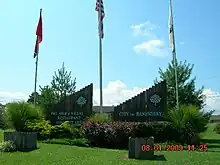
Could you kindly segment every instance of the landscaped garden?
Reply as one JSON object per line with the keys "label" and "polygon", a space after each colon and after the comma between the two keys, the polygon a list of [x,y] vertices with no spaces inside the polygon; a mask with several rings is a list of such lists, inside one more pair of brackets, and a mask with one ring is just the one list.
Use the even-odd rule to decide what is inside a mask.
{"label": "landscaped garden", "polygon": [[[6,106],[6,110],[4,115],[5,123],[5,127],[27,132],[38,132],[38,148],[30,152],[10,151],[17,150],[13,144],[5,142],[1,143],[0,164],[9,165],[43,165],[49,165],[87,164],[124,164],[170,164],[220,164],[220,133],[220,125],[208,124],[209,119],[208,113],[202,113],[196,108],[192,106],[182,106],[179,111],[170,110],[170,120],[162,122],[137,123],[115,122],[110,121],[104,114],[97,114],[91,117],[82,125],[77,125],[71,126],[67,121],[60,125],[54,126],[44,119],[41,108],[31,106],[33,105],[23,102],[11,103]],[[159,144],[164,147],[168,144],[181,144],[185,147],[183,151],[155,151],[155,160],[136,160],[128,159],[128,154],[127,145],[129,136],[142,137],[148,137],[151,135],[155,136],[155,144]],[[207,151],[201,151],[197,148],[193,151],[187,151],[187,144],[193,145],[200,144],[209,146]],[[3,140],[3,132],[9,130],[2,130],[0,134],[0,139]],[[209,128],[206,129],[207,123]]]}
{"label": "landscaped garden", "polygon": [[[130,103],[126,110],[132,109],[132,114],[146,111],[145,105],[154,112],[159,108],[163,114],[162,120],[150,120],[146,115],[146,122],[140,121],[138,117],[134,120],[140,122],[126,122],[122,120],[115,120],[104,113],[96,113],[92,112],[92,97],[85,97],[85,93],[92,95],[92,90],[92,85],[88,86],[79,92],[75,92],[75,80],[71,81],[71,76],[65,70],[64,64],[53,78],[51,84],[40,88],[40,93],[32,93],[27,102],[12,102],[5,105],[4,109],[0,109],[0,150],[0,165],[78,165],[83,164],[92,165],[96,164],[107,165],[130,165],[143,164],[192,165],[196,164],[201,165],[215,165],[220,164],[220,124],[210,123],[215,120],[210,119],[214,111],[210,110],[203,111],[205,100],[201,89],[196,92],[194,79],[188,81],[192,70],[186,63],[180,63],[179,65],[181,76],[179,81],[181,82],[179,100],[181,104],[179,108],[172,108],[177,106],[173,91],[175,84],[172,78],[173,68],[170,64],[168,69],[164,72],[160,71],[160,78],[166,82],[167,90],[167,98],[164,94],[161,105],[157,104],[159,95],[152,95],[157,99],[152,110],[150,107],[152,103],[143,102],[145,108],[133,109]],[[130,159],[128,152],[133,153],[129,137],[141,139],[152,137],[154,137],[153,143],[156,146],[152,160],[144,160]],[[135,153],[153,153],[139,150],[147,150],[150,143],[144,145],[135,143]],[[58,111],[50,111],[55,105]],[[118,114],[125,111],[117,108]],[[73,123],[67,122],[66,119],[71,119]],[[140,100],[146,100],[140,96]],[[8,140],[3,141],[4,137]],[[23,150],[28,148],[32,150]],[[55,122],[59,119],[59,123]],[[137,105],[137,102],[132,102]]]}
{"label": "landscaped garden", "polygon": [[[96,164],[105,165],[133,165],[146,164],[151,165],[155,164],[174,165],[182,164],[187,165],[187,164],[192,165],[196,164],[201,165],[209,165],[220,164],[220,135],[213,132],[213,128],[215,124],[211,124],[208,129],[205,133],[204,137],[208,143],[208,151],[206,152],[193,151],[189,152],[188,151],[176,152],[171,152],[165,151],[159,152],[155,152],[156,155],[163,155],[167,159],[165,160],[144,161],[140,160],[127,160],[127,151],[123,150],[116,150],[96,148],[89,148],[66,145],[54,144],[49,144],[39,143],[38,145],[39,149],[31,152],[24,152],[4,153],[0,153],[0,164],[9,165],[57,165],[72,165],[76,164],[81,165],[92,165]],[[1,131],[0,137],[2,141],[3,136]]]}

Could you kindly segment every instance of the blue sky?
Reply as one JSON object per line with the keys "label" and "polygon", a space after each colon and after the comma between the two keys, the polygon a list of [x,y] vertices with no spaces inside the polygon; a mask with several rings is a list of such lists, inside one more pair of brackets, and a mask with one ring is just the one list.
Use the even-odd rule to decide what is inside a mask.
{"label": "blue sky", "polygon": [[[63,61],[68,70],[72,72],[73,77],[76,77],[78,89],[90,83],[94,83],[95,88],[99,88],[98,41],[97,18],[97,12],[95,12],[95,0],[75,0],[55,1],[49,0],[45,1],[41,0],[30,1],[26,0],[8,0],[0,2],[0,16],[1,24],[0,29],[1,33],[0,42],[1,48],[0,73],[1,77],[0,86],[0,97],[3,101],[17,97],[25,97],[33,91],[34,85],[35,60],[33,57],[33,53],[36,36],[35,33],[39,17],[39,9],[43,8],[43,41],[40,46],[38,80],[38,85],[46,85],[50,83],[54,71],[61,67]],[[103,0],[105,9],[106,16],[104,20],[104,30],[105,36],[103,40],[103,73],[104,103],[109,104],[120,101],[137,92],[152,85],[154,80],[158,75],[158,67],[166,68],[168,63],[171,59],[171,54],[169,50],[168,25],[169,7],[169,0],[140,0],[136,1],[126,0]],[[187,0],[181,1],[173,0],[173,7],[175,35],[178,60],[186,60],[190,63],[195,64],[193,75],[197,76],[197,87],[205,86],[206,92],[210,95],[215,95],[214,100],[210,100],[211,104],[219,104],[215,101],[220,97],[219,93],[220,89],[219,63],[220,59],[219,51],[220,25],[218,20],[220,1],[194,0]],[[97,96],[94,96],[98,102]]]}

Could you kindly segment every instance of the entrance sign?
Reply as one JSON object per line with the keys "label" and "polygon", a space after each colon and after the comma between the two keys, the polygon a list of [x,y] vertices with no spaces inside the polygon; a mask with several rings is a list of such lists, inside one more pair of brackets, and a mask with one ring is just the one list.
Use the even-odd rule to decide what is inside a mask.
{"label": "entrance sign", "polygon": [[66,97],[65,101],[59,103],[51,106],[52,107],[47,108],[46,112],[47,114],[46,116],[49,121],[54,125],[60,124],[63,122],[67,121],[71,124],[82,124],[87,117],[92,114],[93,102],[93,84],[90,84],[79,91],[73,94]]}
{"label": "entrance sign", "polygon": [[135,122],[156,121],[162,121],[167,114],[167,92],[166,81],[159,82],[161,83],[156,84],[150,88],[134,97],[115,107],[114,106],[113,119],[116,121],[128,121]]}

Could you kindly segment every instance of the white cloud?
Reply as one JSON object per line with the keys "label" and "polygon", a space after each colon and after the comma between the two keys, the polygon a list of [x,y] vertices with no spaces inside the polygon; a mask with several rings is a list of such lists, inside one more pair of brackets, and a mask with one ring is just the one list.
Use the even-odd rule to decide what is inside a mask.
{"label": "white cloud", "polygon": [[186,43],[182,41],[178,44],[183,45]]}
{"label": "white cloud", "polygon": [[[129,88],[122,82],[119,80],[115,81],[110,81],[107,86],[108,87],[103,88],[103,105],[107,105],[109,106],[113,105],[117,105],[128,99],[129,99],[134,96],[145,90],[147,88],[141,88],[137,87]],[[94,89],[94,101],[93,101],[95,105],[99,105],[100,101],[100,93],[99,95],[100,90],[98,89]]]}
{"label": "white cloud", "polygon": [[165,43],[161,40],[151,40],[144,42],[140,44],[134,46],[133,48],[136,53],[146,53],[152,56],[167,56],[169,51],[169,49],[165,47]]}
{"label": "white cloud", "polygon": [[[126,84],[119,80],[115,80],[117,81],[110,81],[107,86],[103,88],[103,105],[107,106],[116,105],[120,104],[121,103],[147,89],[149,87],[143,88],[138,87],[128,88]],[[215,92],[211,89],[205,89],[203,93],[206,97],[206,105],[205,110],[215,110],[215,114],[220,114],[220,92]],[[0,91],[0,103],[4,104],[11,101],[27,100],[28,96],[28,95],[25,94],[20,92],[4,92]],[[94,106],[95,105],[99,105],[99,98],[100,100],[99,94],[100,90],[96,88],[95,87],[93,94],[94,94],[93,99]]]}
{"label": "white cloud", "polygon": [[220,92],[215,92],[211,89],[205,89],[203,93],[206,97],[206,104],[205,109],[208,110],[215,110],[215,114],[220,114]]}
{"label": "white cloud", "polygon": [[[129,99],[134,96],[148,88],[138,88],[140,87],[129,88],[122,82],[118,80],[116,81],[110,81],[107,86],[108,87],[103,88],[103,105],[107,105],[109,106],[113,105],[117,105],[128,99]],[[215,92],[210,89],[205,89],[203,93],[206,97],[206,105],[205,110],[209,111],[211,110],[215,110],[215,114],[220,114],[220,92]],[[94,89],[94,105],[99,105],[99,89]]]}
{"label": "white cloud", "polygon": [[10,92],[0,91],[0,103],[5,104],[12,101],[16,101],[27,100],[28,96],[21,92]]}
{"label": "white cloud", "polygon": [[133,49],[137,54],[141,53],[145,53],[152,56],[167,56],[169,51],[169,48],[167,48],[165,42],[158,37],[154,32],[155,29],[160,28],[149,21],[145,21],[147,22],[135,25],[132,25],[131,28],[133,31],[133,35],[136,37],[140,36],[144,37],[144,42],[137,44],[133,47]]}
{"label": "white cloud", "polygon": [[132,25],[131,28],[133,30],[133,34],[135,37],[140,36],[144,36],[153,37],[154,35],[153,30],[157,28],[157,26],[153,24],[149,21],[147,21],[145,22],[140,24]]}

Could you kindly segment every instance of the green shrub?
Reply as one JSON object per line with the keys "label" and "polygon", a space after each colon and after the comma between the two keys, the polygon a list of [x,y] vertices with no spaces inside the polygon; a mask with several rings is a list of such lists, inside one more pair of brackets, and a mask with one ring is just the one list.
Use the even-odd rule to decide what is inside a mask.
{"label": "green shrub", "polygon": [[191,143],[195,144],[196,143],[198,144],[200,140],[199,134],[204,132],[207,130],[210,117],[207,113],[201,112],[200,109],[195,106],[189,105],[181,105],[179,109],[180,110],[173,109],[168,112],[168,119],[175,127],[179,128],[182,133],[181,139],[186,143],[190,144]]}
{"label": "green shrub", "polygon": [[48,139],[41,142],[51,144],[56,144],[71,145],[83,147],[88,147],[89,145],[89,144],[88,140],[84,138],[78,139],[69,139],[64,138],[60,139]]}
{"label": "green shrub", "polygon": [[52,139],[55,138],[70,138],[68,139],[77,138],[83,138],[84,135],[83,134],[81,127],[75,126],[77,127],[75,127],[71,125],[67,122],[64,122],[60,125],[58,125],[54,126],[49,123],[51,122],[42,119],[40,120],[35,120],[27,121],[26,124],[26,130],[30,132],[38,132],[38,140]]}
{"label": "green shrub", "polygon": [[51,137],[52,131],[54,126],[50,125],[50,122],[43,119],[37,119],[33,120],[30,120],[26,121],[25,126],[25,131],[28,132],[37,132],[38,134],[38,140],[47,139]]}
{"label": "green shrub", "polygon": [[36,119],[40,119],[42,116],[42,112],[41,108],[32,105],[25,102],[14,102],[7,104],[3,115],[4,121],[8,128],[12,128],[16,130],[17,131],[24,131],[25,123],[26,121]]}
{"label": "green shrub", "polygon": [[55,126],[52,127],[51,137],[49,138],[71,138],[69,139],[74,138],[83,138],[83,133],[81,127],[77,128],[79,127],[74,127],[74,125],[70,125],[69,122],[63,122],[62,124]]}
{"label": "green shrub", "polygon": [[17,151],[16,145],[11,141],[6,141],[1,143],[0,144],[0,152],[12,152]]}
{"label": "green shrub", "polygon": [[103,123],[106,122],[110,122],[111,120],[109,116],[107,115],[109,114],[103,113],[95,113],[90,117],[89,117],[88,121],[91,122],[99,122]]}
{"label": "green shrub", "polygon": [[218,134],[220,134],[220,124],[216,124],[214,128],[214,131]]}
{"label": "green shrub", "polygon": [[175,127],[172,123],[165,121],[153,121],[155,122],[139,123],[134,125],[132,131],[132,137],[148,137],[153,136],[156,143],[157,142],[173,142],[173,141],[177,142],[181,142],[179,138],[181,133],[179,130],[179,128]]}
{"label": "green shrub", "polygon": [[169,121],[170,121],[176,126],[180,128],[185,128],[187,124],[190,124],[192,129],[194,129],[197,133],[201,133],[206,131],[208,127],[209,119],[209,117],[203,112],[201,112],[199,108],[195,106],[191,105],[181,105],[179,109],[179,110],[174,109],[169,111],[168,114]]}
{"label": "green shrub", "polygon": [[4,125],[3,116],[3,112],[0,108],[0,129],[4,129]]}
{"label": "green shrub", "polygon": [[128,141],[129,137],[147,137],[154,136],[155,141],[156,143],[170,141],[181,142],[180,139],[181,133],[178,128],[174,127],[172,123],[168,122],[153,122],[145,123],[123,122],[111,122],[107,123],[91,122],[86,122],[83,126],[83,131],[84,129],[85,136],[89,141],[91,145],[99,147],[111,148],[115,148],[126,149],[128,146]]}

